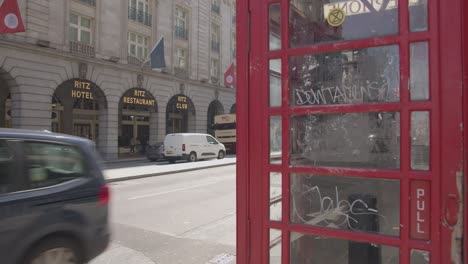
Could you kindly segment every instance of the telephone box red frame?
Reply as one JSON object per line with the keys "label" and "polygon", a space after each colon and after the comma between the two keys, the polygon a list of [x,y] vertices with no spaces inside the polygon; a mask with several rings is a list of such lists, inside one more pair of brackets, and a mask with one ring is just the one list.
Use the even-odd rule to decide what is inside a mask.
{"label": "telephone box red frame", "polygon": [[[432,263],[461,263],[463,256],[468,264],[468,258],[461,253],[468,250],[467,246],[462,244],[464,231],[462,226],[464,222],[468,225],[463,209],[468,209],[462,195],[464,183],[464,150],[468,149],[464,139],[468,138],[468,130],[463,131],[463,121],[468,121],[468,98],[463,92],[463,84],[468,82],[468,66],[468,53],[466,47],[468,43],[468,15],[468,5],[461,0],[428,0],[429,12],[429,31],[417,33],[409,33],[408,0],[399,0],[399,35],[340,42],[339,48],[332,44],[323,44],[301,48],[284,48],[279,51],[267,51],[267,20],[269,3],[281,3],[282,47],[288,47],[288,0],[237,0],[237,124],[237,263],[268,264],[268,228],[283,229],[282,246],[282,263],[289,263],[289,234],[291,230],[365,242],[371,242],[400,247],[400,264],[410,264],[410,249],[430,250]],[[377,45],[400,44],[401,73],[400,102],[371,105],[342,105],[322,108],[322,112],[331,113],[351,111],[357,112],[397,110],[401,112],[401,170],[396,173],[383,171],[381,176],[401,179],[401,234],[396,238],[318,228],[303,228],[288,223],[289,202],[287,195],[288,176],[289,172],[322,173],[332,173],[325,168],[291,168],[287,167],[289,155],[288,132],[283,132],[283,166],[270,165],[268,161],[268,115],[280,115],[286,120],[289,115],[309,113],[309,109],[289,107],[288,80],[288,69],[285,65],[289,56],[302,54],[306,52],[329,51],[367,47]],[[431,171],[424,173],[411,171],[408,159],[410,150],[409,135],[409,112],[416,110],[431,110]],[[423,179],[431,182],[431,239],[429,243],[410,239],[410,216],[409,199],[409,180]],[[410,102],[408,89],[409,61],[409,42],[430,41],[430,52],[431,100],[424,102]],[[268,222],[267,191],[265,173],[272,170],[283,172],[283,220],[280,224]],[[282,108],[269,110],[267,98],[267,61],[272,58],[283,58],[282,81]],[[353,169],[342,169],[339,174],[370,177],[365,170]],[[283,122],[283,131],[288,131],[288,120]]]}

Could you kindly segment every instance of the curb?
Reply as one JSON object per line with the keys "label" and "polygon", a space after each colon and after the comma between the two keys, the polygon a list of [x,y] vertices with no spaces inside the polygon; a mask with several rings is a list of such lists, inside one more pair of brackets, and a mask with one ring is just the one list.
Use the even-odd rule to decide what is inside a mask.
{"label": "curb", "polygon": [[125,176],[113,179],[106,179],[106,182],[109,183],[122,181],[126,181],[128,180],[145,178],[159,176],[173,174],[186,172],[191,171],[206,169],[220,167],[237,164],[235,160],[234,162],[231,162],[222,164],[210,165],[202,167],[175,170],[171,171],[162,172],[158,172],[154,173],[137,175],[129,176]]}

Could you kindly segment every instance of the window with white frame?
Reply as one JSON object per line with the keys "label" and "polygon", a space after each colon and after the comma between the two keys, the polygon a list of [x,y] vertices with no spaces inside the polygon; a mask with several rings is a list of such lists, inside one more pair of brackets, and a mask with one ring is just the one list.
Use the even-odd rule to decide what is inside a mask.
{"label": "window with white frame", "polygon": [[129,7],[131,10],[135,10],[139,12],[146,13],[150,13],[149,6],[149,0],[129,0]]}
{"label": "window with white frame", "polygon": [[219,25],[212,23],[211,38],[211,46],[213,51],[215,51],[219,52],[219,47],[220,33],[220,29]]}
{"label": "window with white frame", "polygon": [[184,39],[187,39],[188,34],[187,30],[188,26],[187,16],[188,18],[187,11],[179,7],[175,7],[175,33],[176,37]]}
{"label": "window with white frame", "polygon": [[128,14],[130,19],[146,25],[151,27],[152,23],[152,17],[150,8],[150,4],[149,0],[129,0],[129,10]]}
{"label": "window with white frame", "polygon": [[175,52],[175,67],[181,70],[186,70],[187,68],[187,53],[186,49],[176,47]]}
{"label": "window with white frame", "polygon": [[139,34],[133,32],[129,32],[128,35],[128,54],[141,60],[143,60],[142,61],[146,59],[148,55],[149,37]]}
{"label": "window with white frame", "polygon": [[211,73],[211,77],[213,77],[218,78],[219,76],[219,60],[217,59],[212,58],[211,61],[211,67],[210,71]]}
{"label": "window with white frame", "polygon": [[71,13],[70,16],[70,39],[71,41],[80,42],[87,44],[91,44],[92,42],[92,19],[77,14]]}

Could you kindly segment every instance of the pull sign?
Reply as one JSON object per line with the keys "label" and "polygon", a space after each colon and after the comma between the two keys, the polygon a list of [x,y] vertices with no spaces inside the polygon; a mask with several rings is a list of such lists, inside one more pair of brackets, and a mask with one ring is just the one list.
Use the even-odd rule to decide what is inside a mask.
{"label": "pull sign", "polygon": [[430,240],[430,186],[429,182],[425,181],[411,181],[411,238],[418,240]]}

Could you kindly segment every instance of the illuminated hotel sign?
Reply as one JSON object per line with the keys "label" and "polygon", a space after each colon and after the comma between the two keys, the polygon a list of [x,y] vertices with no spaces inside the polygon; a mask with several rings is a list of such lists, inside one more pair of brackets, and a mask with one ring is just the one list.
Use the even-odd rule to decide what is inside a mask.
{"label": "illuminated hotel sign", "polygon": [[[350,16],[374,12],[379,12],[384,11],[381,9],[389,10],[393,9],[398,8],[398,0],[389,0],[386,6],[383,4],[388,1],[384,0],[351,0],[349,1],[345,1],[327,4],[324,5],[324,17],[327,18],[332,10],[334,10],[338,8],[343,10],[346,16]],[[421,4],[421,0],[409,0],[409,5],[412,6]]]}
{"label": "illuminated hotel sign", "polygon": [[176,108],[179,109],[183,110],[187,110],[188,108],[187,97],[182,95],[178,95],[180,96],[177,96]]}
{"label": "illuminated hotel sign", "polygon": [[73,80],[73,88],[71,92],[71,94],[72,98],[85,99],[95,100],[94,99],[93,94],[93,90],[95,89],[94,85],[90,82],[86,81]]}
{"label": "illuminated hotel sign", "polygon": [[133,89],[133,93],[129,94],[128,95],[123,97],[123,103],[128,104],[136,105],[149,106],[155,106],[156,102],[155,101],[152,97],[147,91],[139,89]]}

